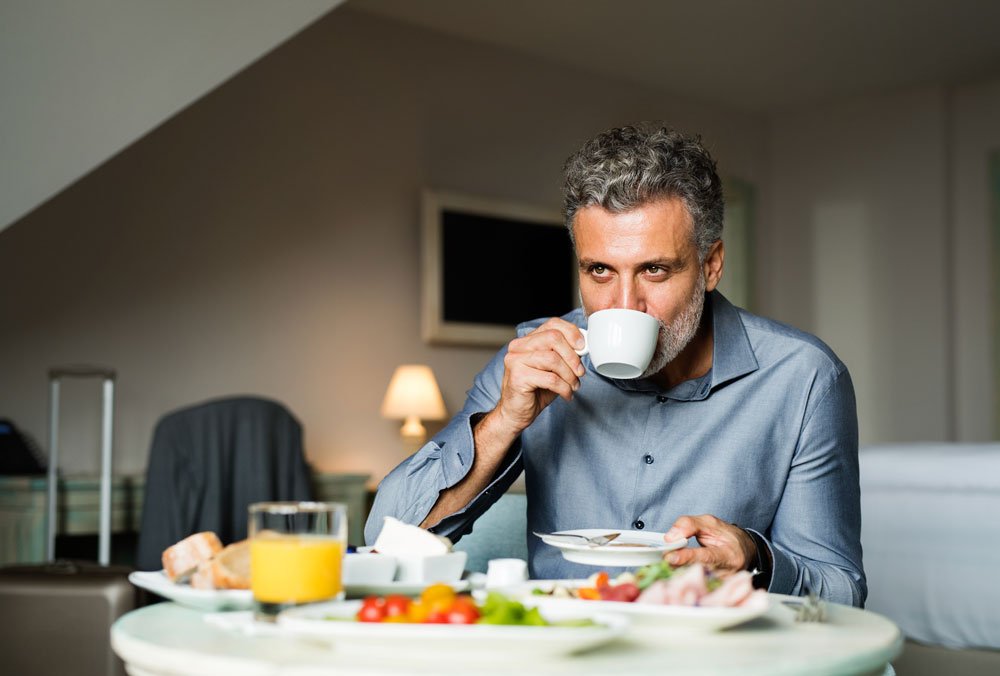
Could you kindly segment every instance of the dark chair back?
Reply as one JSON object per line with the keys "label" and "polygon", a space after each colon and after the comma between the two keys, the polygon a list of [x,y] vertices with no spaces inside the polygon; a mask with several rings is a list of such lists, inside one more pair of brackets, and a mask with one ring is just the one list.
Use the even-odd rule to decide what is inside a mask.
{"label": "dark chair back", "polygon": [[217,399],[168,413],[156,424],[148,463],[136,565],[141,570],[160,570],[162,550],[191,534],[202,531],[214,531],[225,545],[247,537],[247,506],[258,501],[311,499],[310,477],[303,453],[301,425],[284,405],[268,399],[246,396]]}

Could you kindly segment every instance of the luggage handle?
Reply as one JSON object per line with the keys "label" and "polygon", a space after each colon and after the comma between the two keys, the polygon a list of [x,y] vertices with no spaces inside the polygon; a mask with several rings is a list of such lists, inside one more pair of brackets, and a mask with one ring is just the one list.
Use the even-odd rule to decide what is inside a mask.
{"label": "luggage handle", "polygon": [[110,562],[111,506],[111,483],[114,387],[116,373],[113,369],[96,366],[66,366],[49,369],[50,389],[49,443],[50,449],[47,492],[48,505],[47,532],[47,557],[49,561],[55,561],[55,545],[57,525],[58,435],[60,382],[62,378],[89,378],[98,377],[103,379],[102,397],[101,458],[99,532],[98,563],[106,567]]}

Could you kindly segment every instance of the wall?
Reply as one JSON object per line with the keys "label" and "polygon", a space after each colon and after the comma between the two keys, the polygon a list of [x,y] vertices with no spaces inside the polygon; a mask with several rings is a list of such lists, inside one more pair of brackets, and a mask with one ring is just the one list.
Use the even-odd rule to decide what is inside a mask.
{"label": "wall", "polygon": [[[212,396],[255,392],[282,400],[303,420],[308,458],[321,469],[371,472],[377,479],[403,457],[397,422],[380,419],[379,406],[391,373],[399,362],[424,362],[435,368],[449,410],[458,410],[471,379],[493,350],[426,346],[419,338],[418,191],[427,186],[559,208],[559,172],[563,159],[585,139],[602,128],[640,119],[666,119],[679,128],[702,132],[715,152],[723,172],[757,184],[766,195],[766,128],[762,120],[681,101],[663,94],[341,9],[332,13],[0,234],[0,414],[9,416],[44,444],[46,437],[46,368],[58,364],[96,361],[119,369],[116,470],[128,473],[143,470],[153,425],[162,413]],[[64,399],[63,445],[67,472],[94,471],[97,460],[97,388],[88,383],[69,383]]]}
{"label": "wall", "polygon": [[1000,86],[988,83],[954,88],[925,88],[884,94],[809,110],[791,111],[771,119],[771,180],[774,219],[764,236],[761,261],[764,311],[816,332],[838,352],[850,369],[856,386],[862,443],[920,440],[982,441],[994,437],[992,287],[986,163],[988,150],[1000,147]]}
{"label": "wall", "polygon": [[998,435],[996,349],[995,324],[998,310],[997,283],[994,267],[995,244],[990,222],[997,216],[989,213],[990,199],[986,172],[989,154],[1000,151],[1000,81],[960,86],[953,91],[950,124],[951,147],[950,160],[951,175],[948,187],[953,216],[952,264],[955,274],[953,321],[956,327],[955,352],[956,397],[955,406],[957,435],[960,440],[976,441],[996,439]]}

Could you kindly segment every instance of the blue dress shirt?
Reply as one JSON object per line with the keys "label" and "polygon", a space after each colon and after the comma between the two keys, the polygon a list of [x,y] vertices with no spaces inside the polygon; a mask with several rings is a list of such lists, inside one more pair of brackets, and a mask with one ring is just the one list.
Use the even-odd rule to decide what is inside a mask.
{"label": "blue dress shirt", "polygon": [[[585,356],[586,373],[571,403],[557,397],[520,436],[489,486],[462,510],[441,520],[432,530],[457,541],[524,470],[528,505],[528,530],[543,532],[582,528],[667,530],[680,515],[710,514],[758,533],[768,545],[773,561],[769,591],[800,595],[809,588],[829,600],[861,607],[867,594],[861,556],[857,418],[853,386],[846,367],[826,345],[812,335],[732,306],[719,292],[710,293],[705,304],[714,324],[713,366],[707,374],[663,391],[650,380],[614,380],[599,375]],[[467,473],[474,457],[473,418],[492,409],[500,397],[505,348],[477,376],[461,412],[435,437],[382,480],[366,529],[366,540],[373,542],[386,514],[417,525],[426,517],[441,491],[458,483]],[[529,568],[532,578],[577,578],[589,576],[595,568],[565,561],[557,550],[528,534]],[[586,318],[578,308],[563,318],[585,328]],[[545,320],[519,325],[518,336],[530,332]]]}

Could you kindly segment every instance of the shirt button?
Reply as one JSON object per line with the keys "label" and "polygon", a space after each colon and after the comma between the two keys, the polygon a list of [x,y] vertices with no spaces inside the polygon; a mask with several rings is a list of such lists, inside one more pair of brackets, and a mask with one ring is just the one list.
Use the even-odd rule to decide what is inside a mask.
{"label": "shirt button", "polygon": [[651,464],[655,461],[652,455],[648,454],[644,456],[645,463],[647,464]]}
{"label": "shirt button", "polygon": [[656,399],[658,403],[666,403],[667,399],[667,397],[662,395],[657,395]]}
{"label": "shirt button", "polygon": [[640,530],[644,529],[644,522],[641,520],[637,520],[633,523],[633,527],[638,530]]}

